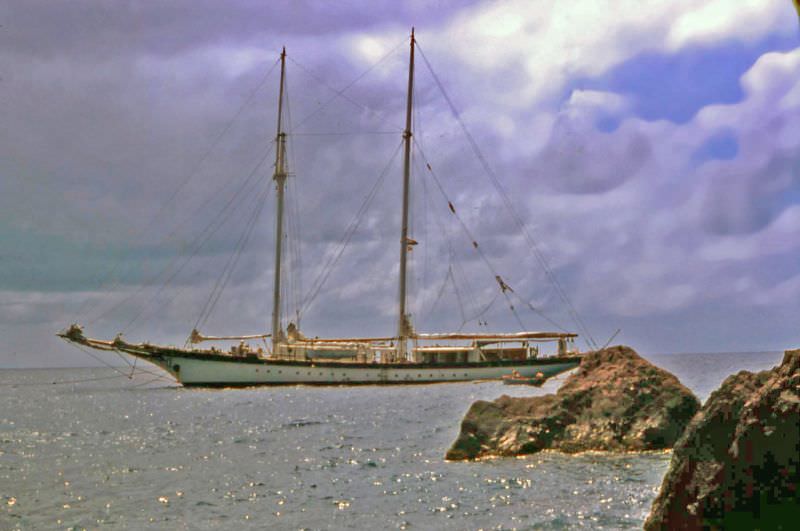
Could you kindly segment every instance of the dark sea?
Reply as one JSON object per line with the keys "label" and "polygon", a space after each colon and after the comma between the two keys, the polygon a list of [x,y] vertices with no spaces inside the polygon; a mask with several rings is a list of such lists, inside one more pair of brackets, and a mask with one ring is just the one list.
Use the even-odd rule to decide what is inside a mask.
{"label": "dark sea", "polygon": [[[564,376],[549,381],[541,388],[505,388],[500,382],[439,384],[418,386],[288,387],[223,390],[185,389],[147,374],[136,374],[131,380],[109,369],[73,369],[65,370],[0,370],[0,529],[455,529],[640,529],[671,458],[669,453],[564,455],[549,452],[523,458],[465,462],[444,462],[443,455],[457,434],[461,418],[473,400],[495,398],[504,393],[522,396],[555,392]],[[682,354],[648,356],[655,364],[672,371],[703,400],[728,376],[740,370],[762,370],[779,363],[782,353]]]}

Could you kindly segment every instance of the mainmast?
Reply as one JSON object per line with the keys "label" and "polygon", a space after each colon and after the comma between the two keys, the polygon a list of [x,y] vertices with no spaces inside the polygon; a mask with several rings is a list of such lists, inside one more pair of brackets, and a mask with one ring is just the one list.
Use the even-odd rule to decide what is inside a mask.
{"label": "mainmast", "polygon": [[284,96],[286,51],[284,46],[280,57],[281,68],[278,109],[276,141],[276,157],[274,179],[276,183],[277,195],[275,251],[274,284],[272,324],[272,333],[273,353],[275,353],[277,344],[283,339],[283,333],[281,329],[280,316],[281,271],[282,259],[283,221],[285,183],[287,175],[285,168],[285,149],[286,135],[283,131],[282,124],[282,111]]}
{"label": "mainmast", "polygon": [[400,247],[399,292],[399,312],[397,358],[404,361],[407,357],[407,341],[411,331],[410,321],[406,308],[407,296],[406,292],[407,276],[407,257],[410,241],[408,237],[408,227],[410,184],[410,163],[412,136],[412,114],[415,42],[414,29],[412,28],[410,40],[410,52],[405,129],[403,133],[404,145],[403,178],[403,204]]}

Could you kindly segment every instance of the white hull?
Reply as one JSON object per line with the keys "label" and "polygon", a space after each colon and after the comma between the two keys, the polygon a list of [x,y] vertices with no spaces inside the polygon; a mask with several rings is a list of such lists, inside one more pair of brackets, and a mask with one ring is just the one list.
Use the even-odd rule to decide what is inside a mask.
{"label": "white hull", "polygon": [[357,364],[255,360],[219,359],[204,359],[200,356],[162,355],[158,357],[142,357],[166,370],[184,385],[211,386],[239,386],[293,384],[349,385],[356,384],[411,384],[499,379],[515,370],[523,376],[532,377],[538,373],[551,377],[576,367],[579,363],[579,358],[546,358],[515,362],[508,361],[492,364],[485,363],[442,366],[415,364],[401,365],[373,363]]}

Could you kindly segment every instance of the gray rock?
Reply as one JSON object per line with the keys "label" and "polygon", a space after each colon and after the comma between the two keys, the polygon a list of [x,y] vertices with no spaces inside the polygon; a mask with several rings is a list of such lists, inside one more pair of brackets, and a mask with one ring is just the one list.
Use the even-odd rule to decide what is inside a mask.
{"label": "gray rock", "polygon": [[800,512],[800,350],[786,351],[782,364],[772,370],[755,373],[744,371],[730,377],[711,395],[675,447],[671,463],[644,529],[698,529],[702,528],[771,529],[796,529]]}
{"label": "gray rock", "polygon": [[546,449],[574,452],[590,450],[623,451],[671,448],[700,406],[696,397],[671,374],[649,363],[629,347],[617,346],[585,355],[578,370],[570,376],[556,394],[535,397],[513,398],[504,395],[492,402],[478,401],[473,404],[462,421],[460,434],[445,456],[450,460],[472,459],[487,456],[512,456],[532,453]]}

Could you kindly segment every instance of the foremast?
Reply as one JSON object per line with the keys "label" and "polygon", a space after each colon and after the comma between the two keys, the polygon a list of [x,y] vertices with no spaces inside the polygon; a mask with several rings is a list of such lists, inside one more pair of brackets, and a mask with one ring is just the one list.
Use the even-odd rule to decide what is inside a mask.
{"label": "foremast", "polygon": [[282,116],[284,96],[286,51],[284,46],[280,57],[281,67],[277,123],[275,172],[273,178],[276,184],[276,224],[275,247],[274,284],[272,322],[272,335],[273,353],[277,352],[277,345],[283,341],[283,333],[281,329],[280,308],[283,229],[285,183],[287,176],[285,165],[286,135],[283,129]]}
{"label": "foremast", "polygon": [[399,280],[399,311],[396,355],[398,361],[405,361],[407,357],[407,342],[412,333],[409,316],[407,312],[407,255],[411,241],[408,236],[409,205],[410,187],[410,165],[412,138],[412,120],[415,42],[414,29],[412,28],[410,39],[410,50],[405,129],[403,133],[404,145],[403,174],[403,194],[400,251]]}

